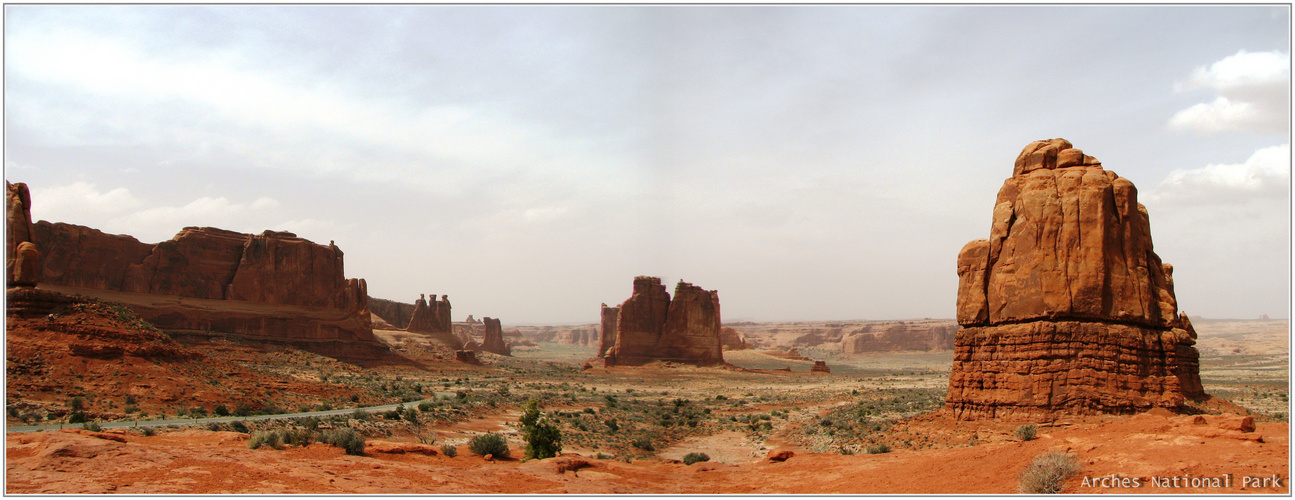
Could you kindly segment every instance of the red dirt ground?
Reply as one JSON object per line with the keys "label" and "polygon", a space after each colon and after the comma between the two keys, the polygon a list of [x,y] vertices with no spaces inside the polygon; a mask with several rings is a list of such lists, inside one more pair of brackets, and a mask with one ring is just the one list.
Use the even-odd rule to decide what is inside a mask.
{"label": "red dirt ground", "polygon": [[[1076,454],[1083,471],[1066,482],[1065,493],[1227,493],[1288,494],[1288,423],[1259,423],[1254,433],[1222,430],[1221,424],[1230,416],[1207,415],[1201,423],[1193,417],[1150,413],[1128,417],[1088,417],[1041,429],[1038,439],[1027,442],[1008,441],[964,447],[870,455],[815,454],[800,450],[786,462],[757,461],[735,465],[705,462],[688,466],[661,460],[625,462],[584,457],[592,466],[572,472],[557,472],[559,458],[524,462],[516,459],[520,445],[511,442],[514,459],[487,461],[462,449],[460,456],[367,452],[366,456],[345,456],[340,449],[321,444],[280,450],[247,448],[244,433],[181,431],[146,437],[120,430],[98,435],[78,430],[7,435],[7,494],[59,493],[180,494],[244,493],[576,493],[587,494],[634,493],[678,494],[691,493],[805,494],[844,493],[928,494],[935,493],[1016,493],[1019,473],[1039,454],[1055,449]],[[1002,434],[993,424],[950,423],[937,415],[909,421],[909,431]],[[1174,488],[1153,486],[1150,477],[1218,477],[1230,473],[1232,484],[1229,488]],[[1113,474],[1142,479],[1140,489],[1083,486],[1084,477],[1108,477]],[[1242,477],[1274,477],[1281,477],[1281,487],[1242,487]]]}

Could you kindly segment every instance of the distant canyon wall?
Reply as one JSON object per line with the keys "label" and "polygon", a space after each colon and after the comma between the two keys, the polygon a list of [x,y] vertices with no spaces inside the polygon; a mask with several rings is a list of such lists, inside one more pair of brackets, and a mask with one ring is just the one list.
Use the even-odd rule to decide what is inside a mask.
{"label": "distant canyon wall", "polygon": [[846,354],[859,354],[877,352],[916,351],[946,351],[954,349],[954,337],[959,325],[952,321],[899,321],[873,323],[861,327],[845,337],[841,342],[841,353]]}

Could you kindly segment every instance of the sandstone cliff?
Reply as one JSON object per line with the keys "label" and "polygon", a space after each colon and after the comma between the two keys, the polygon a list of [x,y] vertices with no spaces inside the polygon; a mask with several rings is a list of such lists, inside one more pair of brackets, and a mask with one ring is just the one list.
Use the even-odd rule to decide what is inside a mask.
{"label": "sandstone cliff", "polygon": [[28,187],[23,183],[13,184],[6,182],[7,215],[6,220],[7,231],[6,240],[6,286],[19,286],[28,287],[35,286],[41,278],[41,254],[32,242],[35,236],[30,214],[31,199]]}
{"label": "sandstone cliff", "polygon": [[1188,398],[1205,396],[1199,379],[1194,329],[1177,310],[1171,268],[1153,252],[1147,211],[1137,200],[1137,188],[1061,138],[1031,143],[1018,156],[1013,174],[999,190],[988,240],[972,240],[958,255],[959,290],[956,310],[958,323],[965,327],[955,335],[955,358],[946,405],[961,418],[1054,414],[1058,412],[1131,412],[1157,407],[1177,408]]}
{"label": "sandstone cliff", "polygon": [[724,350],[741,350],[749,347],[742,333],[733,328],[725,327],[720,330],[721,343]]}
{"label": "sandstone cliff", "polygon": [[369,302],[370,309],[373,313],[397,329],[405,329],[409,324],[415,305],[411,304],[370,297]]}
{"label": "sandstone cliff", "polygon": [[420,294],[420,298],[416,301],[406,331],[420,333],[453,333],[453,328],[451,320],[451,305],[446,295],[442,295],[440,300],[436,300],[436,295],[432,293],[430,303],[424,295]]}
{"label": "sandstone cliff", "polygon": [[67,293],[89,295],[124,303],[156,326],[174,333],[197,335],[222,334],[275,343],[284,343],[349,361],[368,362],[390,358],[392,352],[373,338],[366,284],[362,279],[344,279],[342,253],[335,245],[321,246],[287,232],[268,231],[253,235],[213,228],[186,227],[172,239],[152,246],[128,236],[110,235],[82,226],[42,221],[32,226],[32,241],[41,255],[42,288]]}
{"label": "sandstone cliff", "polygon": [[601,317],[600,328],[601,340],[598,353],[598,357],[604,357],[606,353],[615,343],[619,321],[620,307],[608,307],[605,303],[601,305]]}
{"label": "sandstone cliff", "polygon": [[720,335],[720,312],[717,292],[705,290],[682,281],[677,284],[673,301],[658,278],[641,276],[634,279],[633,295],[620,305],[615,340],[604,356],[607,365],[634,365],[656,360],[671,361],[706,365],[723,363]]}

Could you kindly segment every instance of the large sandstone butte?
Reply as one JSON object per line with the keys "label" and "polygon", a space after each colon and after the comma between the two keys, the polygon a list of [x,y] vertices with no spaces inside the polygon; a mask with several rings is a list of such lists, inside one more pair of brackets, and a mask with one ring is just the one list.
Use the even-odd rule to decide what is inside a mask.
{"label": "large sandstone butte", "polygon": [[954,361],[946,405],[960,419],[1015,417],[1048,417],[1063,413],[1129,413],[1157,407],[1178,409],[1189,399],[1205,398],[1199,377],[1195,333],[1185,314],[1178,313],[1170,267],[1153,252],[1147,212],[1137,201],[1137,188],[1061,138],[1030,143],[1017,158],[1014,173],[999,190],[989,238],[971,241],[961,250],[957,262],[959,281],[957,320],[964,328],[956,332]]}
{"label": "large sandstone butte", "polygon": [[[390,359],[391,351],[373,337],[365,280],[343,278],[343,253],[334,244],[319,245],[287,232],[266,231],[256,236],[213,228],[186,227],[171,240],[147,245],[129,236],[111,235],[83,226],[42,221],[30,225],[31,240],[42,258],[40,288],[62,293],[88,295],[125,304],[156,326],[173,334],[207,335],[212,333],[230,335],[257,341],[286,344],[345,360],[363,363]],[[11,207],[9,215],[10,232],[23,223]]]}
{"label": "large sandstone butte", "polygon": [[415,303],[409,322],[406,328],[408,332],[423,333],[453,333],[451,318],[451,306],[447,295],[442,295],[440,300],[436,300],[436,295],[432,293],[430,302],[421,293],[419,298]]}
{"label": "large sandstone butte", "polygon": [[[723,360],[720,333],[721,322],[718,295],[716,291],[708,291],[682,281],[677,284],[673,301],[658,277],[635,277],[632,296],[619,306],[619,313],[614,314],[616,327],[614,339],[604,354],[606,365],[639,365],[655,360],[669,361],[703,365],[722,364]],[[604,307],[603,327],[607,328],[609,317],[608,308]]]}

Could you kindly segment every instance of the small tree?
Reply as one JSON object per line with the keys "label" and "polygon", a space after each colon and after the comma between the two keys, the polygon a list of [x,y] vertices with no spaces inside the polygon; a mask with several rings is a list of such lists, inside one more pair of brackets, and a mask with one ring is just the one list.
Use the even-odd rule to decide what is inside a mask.
{"label": "small tree", "polygon": [[525,459],[542,459],[556,456],[562,450],[560,431],[557,426],[541,415],[537,400],[531,399],[527,403],[520,419],[523,429],[523,437],[526,442]]}

